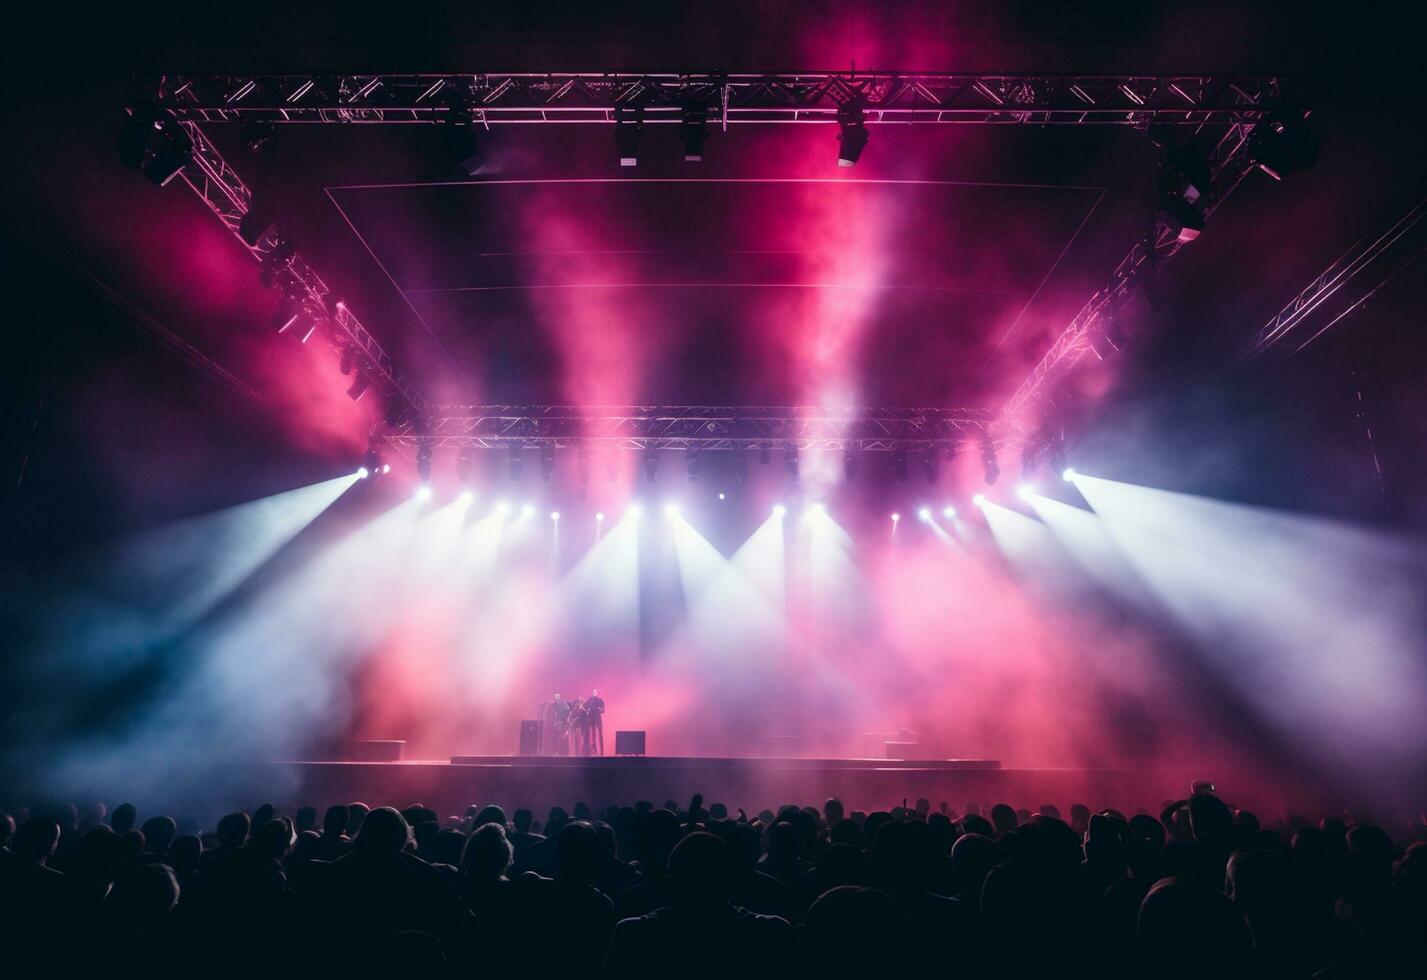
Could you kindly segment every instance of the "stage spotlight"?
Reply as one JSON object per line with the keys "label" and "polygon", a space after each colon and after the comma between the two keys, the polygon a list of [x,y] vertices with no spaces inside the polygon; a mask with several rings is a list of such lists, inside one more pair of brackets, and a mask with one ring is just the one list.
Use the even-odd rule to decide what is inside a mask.
{"label": "stage spotlight", "polygon": [[356,477],[359,479],[367,479],[370,475],[370,470],[365,466],[360,466],[356,472]]}
{"label": "stage spotlight", "polygon": [[278,332],[282,333],[290,329],[296,319],[303,311],[300,299],[289,286],[279,298],[276,308],[271,318],[271,322]]}
{"label": "stage spotlight", "polygon": [[523,475],[524,456],[523,447],[519,445],[511,445],[508,452],[509,478],[513,481],[519,481]]}
{"label": "stage spotlight", "polygon": [[742,485],[746,482],[748,475],[748,457],[746,447],[740,447],[734,450],[734,459],[735,479],[738,484]]}
{"label": "stage spotlight", "polygon": [[626,509],[626,517],[637,519],[640,516],[642,509],[640,505],[636,503],[630,503]]}
{"label": "stage spotlight", "polygon": [[682,142],[685,162],[701,162],[703,158],[702,149],[707,136],[707,110],[704,106],[690,105],[683,108],[680,129],[680,138]]}
{"label": "stage spotlight", "polygon": [[1290,171],[1310,168],[1316,163],[1318,152],[1318,140],[1306,122],[1307,113],[1297,110],[1277,113],[1261,121],[1250,136],[1249,149],[1256,166],[1273,179],[1281,181]]}
{"label": "stage spotlight", "polygon": [[726,493],[720,491],[717,496],[720,501],[726,500]]}
{"label": "stage spotlight", "polygon": [[939,461],[934,452],[928,450],[924,456],[923,462],[926,482],[931,485],[936,482],[939,470]]}
{"label": "stage spotlight", "polygon": [[384,463],[379,470],[380,474],[385,475],[390,473],[391,467],[389,463]]}
{"label": "stage spotlight", "polygon": [[646,482],[651,483],[657,482],[659,465],[659,457],[657,449],[650,447],[645,449],[643,457],[643,465],[645,474]]}
{"label": "stage spotlight", "polygon": [[664,513],[667,518],[674,519],[678,518],[680,515],[680,506],[676,503],[670,502],[665,505],[664,509]]}
{"label": "stage spotlight", "polygon": [[418,442],[416,454],[416,465],[419,478],[423,484],[429,483],[431,475],[431,460],[433,448],[431,442],[425,438]]}
{"label": "stage spotlight", "polygon": [[619,155],[619,162],[622,167],[635,167],[638,162],[638,152],[644,120],[644,111],[642,106],[634,106],[625,104],[618,107],[615,112],[615,139]]}
{"label": "stage spotlight", "polygon": [[908,478],[907,459],[907,452],[903,449],[896,449],[892,455],[892,465],[895,478],[899,483],[906,483]]}
{"label": "stage spotlight", "polygon": [[1198,207],[1177,194],[1166,193],[1161,195],[1157,218],[1174,233],[1177,240],[1182,244],[1195,240],[1205,230],[1205,215]]}
{"label": "stage spotlight", "polygon": [[543,482],[550,482],[554,473],[555,461],[555,448],[551,445],[541,446],[540,453],[540,468],[541,478]]}
{"label": "stage spotlight", "polygon": [[416,499],[423,501],[429,500],[432,495],[432,490],[427,484],[423,483],[418,488],[416,492]]}
{"label": "stage spotlight", "polygon": [[982,507],[986,504],[987,500],[983,494],[977,493],[972,497],[972,502],[977,508]]}
{"label": "stage spotlight", "polygon": [[901,519],[901,514],[894,512],[889,516],[893,524],[899,523]]}
{"label": "stage spotlight", "polygon": [[522,506],[521,511],[521,516],[528,519],[534,515],[535,509],[532,504],[527,503]]}
{"label": "stage spotlight", "polygon": [[686,469],[688,482],[692,484],[697,482],[701,471],[701,455],[698,450],[691,447],[686,452]]}
{"label": "stage spotlight", "polygon": [[981,444],[981,451],[985,482],[989,485],[994,485],[998,478],[1000,473],[996,450],[994,444],[989,437],[984,437]]}
{"label": "stage spotlight", "polygon": [[1066,482],[1074,482],[1078,474],[1074,468],[1065,468],[1062,473],[1062,479]]}
{"label": "stage spotlight", "polygon": [[551,522],[558,522],[560,519],[560,513],[557,511],[553,511],[549,514]]}
{"label": "stage spotlight", "polygon": [[159,128],[159,109],[153,102],[146,100],[139,100],[132,107],[117,140],[117,147],[121,165],[128,169],[136,170],[141,168],[150,142]]}
{"label": "stage spotlight", "polygon": [[143,169],[145,174],[152,182],[161,187],[165,187],[176,177],[191,160],[191,143],[186,135],[179,132],[170,135],[164,143],[153,155]]}
{"label": "stage spotlight", "polygon": [[859,456],[855,449],[849,447],[844,450],[843,461],[843,467],[844,481],[850,483],[855,480],[859,467]]}
{"label": "stage spotlight", "polygon": [[821,502],[814,502],[809,509],[813,516],[821,517],[826,515],[826,505]]}
{"label": "stage spotlight", "polygon": [[474,500],[474,493],[469,490],[464,490],[458,495],[457,502],[464,506],[469,506]]}
{"label": "stage spotlight", "polygon": [[837,111],[837,121],[839,128],[839,140],[838,167],[850,167],[856,164],[868,141],[868,135],[865,125],[865,117],[860,101],[852,100],[841,105]]}
{"label": "stage spotlight", "polygon": [[443,140],[447,151],[463,174],[473,177],[479,175],[485,164],[485,157],[478,140],[477,133],[466,111],[457,109],[452,111],[449,121],[443,128]]}
{"label": "stage spotlight", "polygon": [[785,446],[784,457],[784,464],[791,480],[796,483],[799,479],[799,451],[797,446],[791,443]]}
{"label": "stage spotlight", "polygon": [[[310,339],[318,327],[318,321],[300,306],[294,312],[279,323],[277,332],[282,335],[293,336],[300,344],[306,344]],[[361,398],[361,392],[354,396],[354,400]],[[280,310],[278,315],[281,316],[284,311]]]}
{"label": "stage spotlight", "polygon": [[948,506],[943,509],[942,513],[944,518],[949,519],[955,518],[956,514],[955,508],[951,506]]}
{"label": "stage spotlight", "polygon": [[360,400],[370,388],[370,382],[363,373],[358,373],[349,387],[347,391],[348,396],[354,401]]}
{"label": "stage spotlight", "polygon": [[505,501],[500,501],[495,505],[494,512],[497,515],[503,517],[509,514],[510,510],[510,504]]}
{"label": "stage spotlight", "polygon": [[602,512],[597,512],[595,515],[596,522],[603,522],[605,519],[605,514]]}
{"label": "stage spotlight", "polygon": [[932,514],[929,508],[922,507],[918,511],[918,519],[924,522],[930,522]]}
{"label": "stage spotlight", "polygon": [[256,247],[263,236],[275,223],[275,217],[266,202],[255,197],[240,220],[238,231],[240,239],[250,247]]}
{"label": "stage spotlight", "polygon": [[776,504],[772,510],[773,516],[777,518],[782,518],[786,512],[785,506],[781,504]]}
{"label": "stage spotlight", "polygon": [[362,468],[373,474],[377,474],[387,472],[383,468],[381,447],[374,442],[372,442],[365,454]]}
{"label": "stage spotlight", "polygon": [[[1211,168],[1197,148],[1191,143],[1174,146],[1166,145],[1177,139],[1178,133],[1166,132],[1163,138],[1152,134],[1152,140],[1165,147],[1165,155],[1161,177],[1161,193],[1180,197],[1189,204],[1202,207],[1202,203],[1209,193],[1211,182]],[[1175,127],[1166,127],[1171,131]]]}
{"label": "stage spotlight", "polygon": [[1029,484],[1021,484],[1017,490],[1017,495],[1020,500],[1025,501],[1029,501],[1035,492],[1034,488]]}

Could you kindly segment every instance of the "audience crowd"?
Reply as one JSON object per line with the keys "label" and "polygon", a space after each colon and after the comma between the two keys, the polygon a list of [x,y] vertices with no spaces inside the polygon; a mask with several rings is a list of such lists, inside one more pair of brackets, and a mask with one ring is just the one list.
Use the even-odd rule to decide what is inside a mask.
{"label": "audience crowd", "polygon": [[280,809],[270,804],[225,816],[210,830],[165,815],[141,816],[131,804],[0,813],[0,974],[6,977],[329,976],[403,975],[429,980],[449,976],[838,976],[916,970],[949,976],[1372,978],[1427,975],[1427,842],[1394,842],[1382,829],[1337,818],[1262,821],[1205,791],[1149,815],[1044,806],[1036,812],[970,803],[960,813],[945,804],[847,812],[839,800],[748,815],[696,797],[687,805],[553,808],[541,824],[529,810],[476,805],[446,818],[418,803],[399,809],[356,804]]}

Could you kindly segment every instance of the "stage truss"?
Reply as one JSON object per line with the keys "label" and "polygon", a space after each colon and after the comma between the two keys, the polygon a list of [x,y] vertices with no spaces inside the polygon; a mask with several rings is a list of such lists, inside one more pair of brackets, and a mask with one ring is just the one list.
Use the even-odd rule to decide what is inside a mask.
{"label": "stage truss", "polygon": [[[236,236],[253,195],[201,130],[203,124],[612,124],[637,106],[641,124],[681,124],[692,108],[724,127],[737,123],[834,123],[843,107],[856,106],[869,123],[1059,125],[1177,126],[1212,133],[1211,185],[1200,206],[1207,217],[1253,167],[1247,147],[1254,128],[1283,103],[1283,79],[1270,75],[1095,75],[838,72],[820,73],[556,73],[169,75],[156,87],[163,115],[183,128],[194,148],[182,178]],[[352,312],[339,303],[308,262],[268,230],[255,244],[242,243],[261,262],[281,258],[301,287],[305,306],[367,379],[401,400],[437,444],[485,445],[482,440],[545,439],[575,440],[575,433],[545,437],[540,425],[558,426],[559,410],[551,407],[454,415],[432,409]],[[999,439],[1017,438],[1030,427],[1033,405],[1093,347],[1092,336],[1132,294],[1140,276],[1175,255],[1182,244],[1175,229],[1159,218],[1056,339],[1003,409],[999,423],[977,419],[984,433],[996,424]],[[698,425],[713,425],[699,445],[710,449],[779,440],[764,430],[744,436],[720,435],[719,426],[752,424],[748,409],[715,409],[712,417],[662,410],[609,416],[608,427],[579,437],[644,449],[650,436],[620,427],[667,415],[669,447],[689,446]],[[875,432],[849,439],[815,427],[788,442],[880,449],[889,439],[922,442],[922,429],[896,438]],[[400,445],[416,440],[409,421],[391,436]],[[580,432],[590,432],[589,415],[581,415]],[[888,425],[905,426],[905,418],[888,416]],[[765,421],[790,425],[791,415]]]}
{"label": "stage truss", "polygon": [[323,330],[334,347],[351,360],[352,370],[389,396],[398,395],[416,412],[426,411],[426,400],[352,311],[347,307],[301,254],[282,240],[274,228],[265,229],[253,245],[243,239],[240,228],[253,203],[252,193],[195,121],[179,122],[191,145],[191,155],[179,176],[244,247],[261,264],[281,267],[291,282],[306,317]]}
{"label": "stage truss", "polygon": [[[1109,319],[1133,297],[1142,276],[1151,274],[1176,254],[1185,243],[1178,238],[1178,229],[1157,216],[1143,239],[1133,245],[1117,265],[1105,285],[1095,292],[1056,339],[1006,405],[1005,413],[1008,418],[1018,418],[1026,414],[1051,386],[1067,375],[1084,354],[1094,351],[1092,336],[1096,331],[1106,331]],[[1203,215],[1207,220],[1255,166],[1248,147],[1255,123],[1237,122],[1228,126],[1219,138],[1208,161],[1211,177],[1210,187],[1203,201]]]}
{"label": "stage truss", "polygon": [[564,406],[449,406],[433,408],[423,420],[408,422],[386,436],[387,443],[406,454],[445,448],[490,450],[514,448],[721,451],[773,450],[935,453],[945,455],[967,447],[1007,440],[1009,433],[999,431],[993,439],[994,412],[981,410],[877,408],[831,412],[792,407],[666,406],[570,407]]}
{"label": "stage truss", "polygon": [[834,121],[841,106],[859,104],[868,122],[899,123],[1059,125],[1230,125],[1256,122],[1279,98],[1280,78],[1269,75],[1101,75],[847,72],[711,73],[608,73],[292,74],[270,75],[186,74],[168,78],[177,117],[186,121],[210,123],[250,120],[274,123],[396,124],[441,122],[459,112],[482,125],[613,123],[619,107],[639,107],[647,124],[679,124],[687,108],[698,107],[723,126],[742,123],[822,123]]}
{"label": "stage truss", "polygon": [[[1403,210],[1392,214],[1350,248],[1311,282],[1260,329],[1241,360],[1257,358],[1282,345],[1289,348],[1287,357],[1302,350],[1366,303],[1376,291],[1423,254],[1427,212],[1427,198],[1422,198]],[[1310,333],[1302,327],[1316,315],[1328,322]],[[1360,279],[1362,284],[1356,292],[1347,291],[1348,284]],[[1335,296],[1341,300],[1338,306],[1330,305]],[[1309,334],[1296,344],[1301,333]]]}

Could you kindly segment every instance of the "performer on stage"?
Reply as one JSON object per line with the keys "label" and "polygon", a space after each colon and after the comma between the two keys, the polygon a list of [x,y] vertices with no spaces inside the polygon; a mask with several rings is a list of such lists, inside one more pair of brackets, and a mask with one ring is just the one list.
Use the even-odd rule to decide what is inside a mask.
{"label": "performer on stage", "polygon": [[549,734],[551,750],[550,754],[557,755],[568,755],[567,737],[570,708],[570,703],[564,700],[560,694],[556,693],[550,703],[549,712],[550,721],[549,726]]}
{"label": "performer on stage", "polygon": [[599,695],[598,689],[593,689],[590,697],[585,700],[584,706],[587,717],[587,726],[589,750],[587,754],[603,755],[604,751],[602,718],[605,711],[605,702]]}
{"label": "performer on stage", "polygon": [[588,741],[588,717],[585,707],[584,699],[578,697],[571,705],[569,720],[570,755],[584,756],[589,754]]}

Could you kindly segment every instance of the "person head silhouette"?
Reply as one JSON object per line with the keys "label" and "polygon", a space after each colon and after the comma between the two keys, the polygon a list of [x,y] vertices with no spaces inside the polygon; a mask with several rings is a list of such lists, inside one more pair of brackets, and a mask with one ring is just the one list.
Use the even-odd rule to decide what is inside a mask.
{"label": "person head silhouette", "polygon": [[411,842],[411,829],[405,818],[393,807],[378,807],[367,814],[357,835],[354,847],[357,852],[367,856],[394,855],[401,853]]}
{"label": "person head silhouette", "polygon": [[44,865],[53,855],[60,841],[61,833],[60,825],[55,821],[46,817],[34,817],[20,825],[13,838],[12,850],[18,861]]}
{"label": "person head silhouette", "polygon": [[461,858],[461,866],[467,877],[475,881],[494,881],[504,877],[513,860],[514,851],[502,824],[488,823],[477,828],[467,840]]}
{"label": "person head silhouette", "polygon": [[583,820],[577,820],[566,824],[561,830],[556,840],[555,863],[555,879],[563,884],[592,886],[598,878],[603,864],[602,850],[598,834],[591,823]]}
{"label": "person head silhouette", "polygon": [[335,804],[328,807],[324,815],[322,832],[323,836],[334,840],[343,837],[350,818],[350,812],[347,806],[340,804]]}
{"label": "person head silhouette", "polygon": [[731,858],[727,847],[721,839],[711,833],[699,831],[685,837],[670,851],[667,867],[668,894],[672,908],[683,911],[697,911],[720,908],[728,903],[731,884]]}

